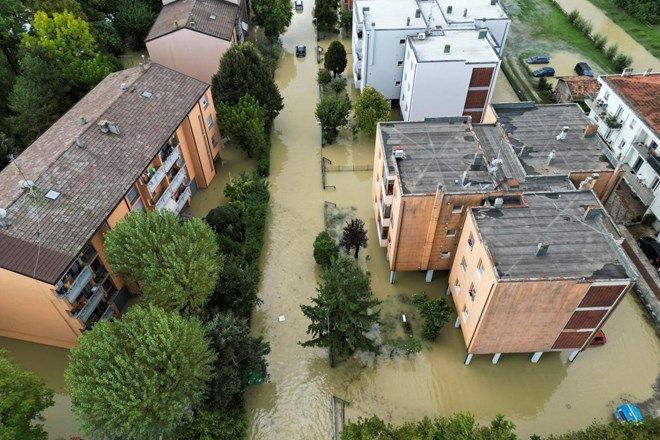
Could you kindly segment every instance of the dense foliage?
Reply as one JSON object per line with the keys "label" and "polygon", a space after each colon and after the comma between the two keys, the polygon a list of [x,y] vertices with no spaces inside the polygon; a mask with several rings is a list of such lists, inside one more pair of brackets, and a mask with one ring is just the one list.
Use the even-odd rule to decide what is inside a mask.
{"label": "dense foliage", "polygon": [[78,339],[79,347],[71,350],[69,365],[64,374],[73,409],[83,430],[97,438],[153,439],[170,436],[182,423],[183,418],[203,400],[212,371],[212,365],[217,357],[210,348],[201,323],[195,319],[186,319],[175,313],[151,306],[147,307],[135,306],[119,320],[100,322]]}
{"label": "dense foliage", "polygon": [[347,57],[345,49],[342,43],[338,41],[334,41],[329,45],[324,61],[324,67],[329,70],[333,73],[335,77],[340,74],[344,71],[347,65]]}
{"label": "dense foliage", "polygon": [[338,97],[335,95],[325,95],[319,102],[316,108],[315,115],[321,124],[323,135],[325,140],[330,143],[334,142],[338,135],[339,128],[348,125],[351,108],[350,101],[342,97]]}
{"label": "dense foliage", "polygon": [[323,68],[318,70],[317,77],[317,81],[319,85],[324,86],[328,84],[332,81],[333,77],[331,72],[327,69]]}
{"label": "dense foliage", "polygon": [[0,350],[0,439],[5,440],[19,439],[24,440],[46,440],[48,436],[41,424],[33,423],[36,417],[45,409],[53,405],[53,391],[47,388],[43,380],[35,378],[31,373],[20,371],[16,363],[7,357],[6,352]]}
{"label": "dense foliage", "polygon": [[113,270],[127,279],[139,282],[144,301],[166,309],[186,314],[197,314],[202,311],[216,283],[219,261],[217,254],[218,248],[214,232],[204,220],[194,218],[182,222],[173,212],[163,211],[134,212],[106,233],[104,248]]}
{"label": "dense foliage", "polygon": [[355,104],[355,117],[357,121],[357,125],[359,129],[368,135],[373,137],[376,133],[377,123],[391,120],[391,111],[389,103],[381,93],[372,87],[367,85],[358,97]]}
{"label": "dense foliage", "polygon": [[244,239],[245,227],[241,219],[236,210],[228,206],[220,206],[211,210],[204,219],[213,229],[218,234],[224,235],[237,242],[242,242]]}
{"label": "dense foliage", "polygon": [[366,229],[364,227],[364,221],[356,218],[346,222],[346,225],[343,229],[339,244],[344,248],[347,254],[351,252],[354,248],[354,258],[358,259],[360,247],[366,247],[368,240]]}
{"label": "dense foliage", "polygon": [[242,439],[247,437],[248,423],[243,413],[237,409],[228,410],[211,406],[207,406],[196,410],[192,419],[186,422],[177,434],[177,440],[233,440]]}
{"label": "dense foliage", "polygon": [[316,236],[313,246],[313,255],[316,263],[325,267],[329,266],[333,262],[331,261],[339,256],[339,247],[335,240],[330,235],[327,231],[323,231]]}
{"label": "dense foliage", "polygon": [[314,6],[314,11],[313,15],[316,20],[317,26],[319,30],[331,30],[335,29],[339,19],[337,10],[338,6],[338,0],[316,0]]}
{"label": "dense foliage", "polygon": [[449,300],[444,296],[440,296],[430,300],[424,292],[419,292],[413,295],[412,300],[413,304],[418,308],[419,312],[423,319],[422,336],[423,338],[431,341],[435,340],[440,330],[448,321],[453,311],[453,308]]}
{"label": "dense foliage", "polygon": [[358,351],[366,351],[379,354],[379,347],[366,335],[379,320],[380,311],[375,309],[381,302],[373,297],[368,276],[359,268],[352,258],[340,257],[324,270],[317,288],[318,296],[311,299],[312,305],[300,305],[302,312],[311,321],[306,332],[313,338],[300,344],[305,347],[330,347],[330,362],[332,367],[336,358],[341,359],[349,357]]}
{"label": "dense foliage", "polygon": [[265,130],[266,122],[266,111],[252,95],[246,94],[240,98],[236,105],[231,105],[222,101],[216,106],[217,110],[217,122],[220,131],[236,142],[241,149],[247,153],[248,157],[260,157],[266,147],[266,134]]}
{"label": "dense foliage", "polygon": [[253,12],[253,19],[255,23],[263,27],[264,33],[268,38],[277,39],[287,28],[291,22],[293,12],[291,0],[251,0],[250,2]]}
{"label": "dense foliage", "polygon": [[656,24],[660,23],[660,3],[656,0],[614,0],[614,3],[639,20],[646,23],[652,24]]}

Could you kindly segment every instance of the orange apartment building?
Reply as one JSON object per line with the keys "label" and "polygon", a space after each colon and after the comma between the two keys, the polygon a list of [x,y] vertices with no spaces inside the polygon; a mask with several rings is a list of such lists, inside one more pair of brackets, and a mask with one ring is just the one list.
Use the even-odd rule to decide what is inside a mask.
{"label": "orange apartment building", "polygon": [[491,124],[472,124],[469,117],[427,119],[423,122],[388,122],[379,124],[376,136],[372,185],[373,208],[381,246],[386,248],[386,255],[390,268],[390,282],[395,282],[396,271],[426,271],[427,281],[431,281],[434,270],[450,270],[469,208],[494,204],[498,198],[506,206],[522,205],[521,194],[526,191],[549,191],[591,188],[602,201],[606,201],[619,180],[620,171],[614,159],[578,105],[570,104],[537,106],[527,103],[492,106],[498,122]]}
{"label": "orange apartment building", "polygon": [[1,336],[66,348],[74,346],[78,337],[96,322],[120,314],[129,297],[128,287],[110,271],[103,249],[103,234],[132,211],[151,209],[166,209],[179,213],[187,206],[198,188],[206,188],[216,173],[214,161],[222,146],[210,89],[207,84],[157,64],[111,73],[0,173],[0,332]]}
{"label": "orange apartment building", "polygon": [[636,276],[633,266],[619,245],[622,239],[613,223],[592,190],[526,193],[522,196],[523,206],[478,207],[469,209],[449,278],[449,290],[458,314],[455,326],[461,328],[467,349],[466,366],[476,354],[493,354],[492,362],[496,364],[502,353],[533,353],[532,362],[538,362],[543,352],[570,351],[570,362],[587,346],[633,284]]}

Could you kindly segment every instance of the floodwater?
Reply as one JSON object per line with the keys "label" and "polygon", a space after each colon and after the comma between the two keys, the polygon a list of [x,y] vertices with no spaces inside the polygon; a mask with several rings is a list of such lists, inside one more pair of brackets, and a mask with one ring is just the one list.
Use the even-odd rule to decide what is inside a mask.
{"label": "floodwater", "polygon": [[[606,47],[616,43],[619,49],[619,53],[623,53],[633,58],[632,67],[636,73],[643,72],[646,68],[651,67],[656,71],[660,68],[660,61],[649,52],[609,18],[598,8],[587,0],[555,0],[567,12],[577,9],[583,17],[593,25],[592,33],[599,33],[605,35],[607,39]],[[552,63],[556,70],[555,64],[555,54],[554,53]],[[561,75],[558,70],[557,75]]]}
{"label": "floodwater", "polygon": [[508,103],[519,102],[520,100],[506,77],[500,68],[497,79],[494,92],[491,101],[493,103]]}
{"label": "floodwater", "polygon": [[356,216],[365,220],[369,231],[369,247],[361,252],[359,263],[370,273],[375,296],[384,301],[383,314],[388,322],[395,322],[399,313],[409,313],[409,306],[398,301],[397,296],[423,290],[433,296],[444,293],[447,286],[446,274],[436,273],[433,283],[424,283],[424,273],[398,273],[395,285],[388,284],[388,269],[383,250],[378,247],[370,199],[371,172],[333,172],[327,174],[327,185],[335,186],[336,190],[322,190],[320,169],[321,153],[335,164],[370,164],[373,157],[373,140],[344,130],[336,144],[319,149],[319,128],[315,122],[314,110],[318,98],[316,57],[294,58],[294,47],[299,44],[315,48],[310,3],[302,14],[295,14],[289,30],[282,38],[285,51],[276,79],[285,101],[285,108],[275,122],[272,156],[270,217],[262,259],[263,279],[260,295],[264,302],[253,314],[253,332],[270,340],[272,352],[268,357],[270,380],[247,390],[247,408],[250,419],[250,439],[318,439],[331,437],[331,396],[336,395],[352,402],[345,412],[348,419],[376,414],[394,423],[429,416],[441,416],[467,410],[485,424],[498,413],[503,413],[518,425],[520,434],[562,432],[587,426],[595,419],[609,420],[613,405],[623,399],[644,400],[651,396],[660,365],[660,343],[632,296],[625,299],[605,328],[609,341],[605,346],[588,349],[571,365],[563,355],[547,352],[537,365],[530,362],[531,354],[502,356],[498,365],[492,365],[489,357],[477,356],[470,366],[464,366],[465,348],[460,331],[447,324],[434,344],[427,344],[421,353],[410,358],[363,355],[329,369],[326,349],[301,348],[298,342],[306,340],[307,320],[298,307],[313,297],[320,272],[312,257],[312,245],[315,235],[324,228],[323,205],[327,201],[343,209],[353,208]]}

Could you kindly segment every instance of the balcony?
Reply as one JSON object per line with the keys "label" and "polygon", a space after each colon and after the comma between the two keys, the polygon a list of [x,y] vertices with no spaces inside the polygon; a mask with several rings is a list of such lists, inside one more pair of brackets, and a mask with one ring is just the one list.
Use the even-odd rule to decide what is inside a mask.
{"label": "balcony", "polygon": [[167,157],[164,162],[163,167],[165,168],[165,172],[169,172],[169,171],[179,158],[180,157],[178,148],[173,148],[171,152]]}
{"label": "balcony", "polygon": [[183,210],[186,205],[187,201],[191,198],[192,193],[191,192],[190,187],[187,187],[179,197],[178,201],[177,202],[177,211],[175,212],[179,213]]}
{"label": "balcony", "polygon": [[108,320],[114,317],[115,312],[112,306],[113,305],[108,305],[107,307],[100,318],[100,320],[106,319]]}
{"label": "balcony", "polygon": [[83,289],[87,284],[93,278],[93,274],[89,266],[85,265],[82,269],[78,274],[68,289],[64,292],[69,303],[72,303],[76,301]]}
{"label": "balcony", "polygon": [[608,128],[613,129],[618,129],[622,128],[623,124],[623,121],[619,120],[616,116],[612,115],[608,115],[604,117],[603,118],[601,113],[602,120]]}
{"label": "balcony", "polygon": [[649,206],[654,201],[655,196],[652,190],[641,180],[638,177],[635,173],[631,170],[627,172],[624,172],[623,177],[624,180],[628,185],[633,193],[638,196],[640,200],[645,206]]}
{"label": "balcony", "polygon": [[173,193],[171,187],[168,187],[163,193],[159,199],[156,203],[155,208],[159,211],[160,211],[166,207],[169,201],[172,201],[172,195]]}
{"label": "balcony", "polygon": [[164,178],[166,174],[164,168],[160,166],[149,179],[146,185],[152,195],[154,193]]}
{"label": "balcony", "polygon": [[100,288],[101,287],[97,285],[92,288],[92,295],[86,302],[80,311],[73,314],[72,317],[79,319],[86,323],[89,319],[102,300],[104,295],[104,291]]}
{"label": "balcony", "polygon": [[171,192],[175,194],[178,190],[181,185],[184,181],[186,177],[185,171],[182,167],[174,177],[171,181],[170,186]]}

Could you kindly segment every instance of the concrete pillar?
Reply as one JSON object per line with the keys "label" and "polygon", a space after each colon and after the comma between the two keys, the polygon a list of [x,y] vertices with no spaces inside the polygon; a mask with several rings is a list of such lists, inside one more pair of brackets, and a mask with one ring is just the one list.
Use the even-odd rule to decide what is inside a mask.
{"label": "concrete pillar", "polygon": [[531,359],[532,364],[533,363],[537,363],[541,357],[543,353],[544,352],[535,352]]}
{"label": "concrete pillar", "polygon": [[573,362],[580,352],[580,350],[574,350],[569,357],[569,361],[572,362]]}
{"label": "concrete pillar", "polygon": [[472,354],[468,354],[466,357],[466,358],[464,362],[465,365],[469,365],[471,361],[473,356]]}
{"label": "concrete pillar", "polygon": [[455,328],[460,328],[460,319],[461,318],[457,317],[454,325]]}
{"label": "concrete pillar", "polygon": [[427,270],[426,275],[425,281],[427,282],[431,282],[433,278],[433,276],[434,270]]}
{"label": "concrete pillar", "polygon": [[492,359],[492,364],[497,364],[501,355],[501,353],[495,353]]}
{"label": "concrete pillar", "polygon": [[395,271],[391,271],[390,274],[390,283],[393,284],[394,284],[395,280],[395,276],[396,272]]}

